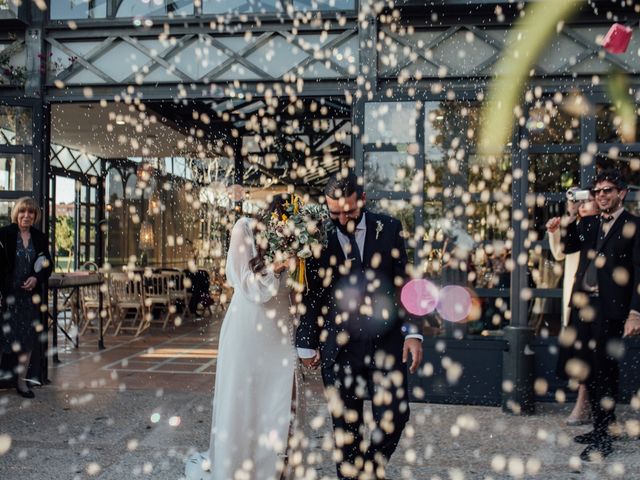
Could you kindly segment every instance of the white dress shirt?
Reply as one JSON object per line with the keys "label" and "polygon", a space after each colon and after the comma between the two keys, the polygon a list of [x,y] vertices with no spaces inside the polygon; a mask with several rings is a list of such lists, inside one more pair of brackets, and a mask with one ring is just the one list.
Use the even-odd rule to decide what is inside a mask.
{"label": "white dress shirt", "polygon": [[[354,233],[357,245],[360,252],[361,262],[364,260],[363,255],[367,229],[366,224],[366,213],[363,213],[361,220],[357,225]],[[346,258],[350,258],[352,254],[348,254],[351,248],[349,237],[343,233],[338,228],[337,233],[337,237]],[[303,359],[312,358],[316,355],[316,350],[305,348],[297,348],[298,356]],[[423,340],[423,336],[419,334],[409,334],[404,337],[407,338],[415,338],[421,341]]]}

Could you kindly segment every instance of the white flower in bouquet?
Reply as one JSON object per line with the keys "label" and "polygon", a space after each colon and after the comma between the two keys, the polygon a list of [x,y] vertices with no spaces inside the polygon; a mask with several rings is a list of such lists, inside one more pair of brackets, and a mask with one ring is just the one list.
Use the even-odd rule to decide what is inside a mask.
{"label": "white flower in bouquet", "polygon": [[258,234],[258,241],[261,246],[265,245],[265,257],[268,262],[281,261],[294,256],[297,260],[295,270],[289,273],[295,287],[303,288],[306,283],[306,260],[328,244],[328,230],[330,226],[328,214],[324,206],[320,205],[305,205],[298,196],[293,195],[291,202],[286,202],[284,213],[271,212],[265,223],[265,229]]}

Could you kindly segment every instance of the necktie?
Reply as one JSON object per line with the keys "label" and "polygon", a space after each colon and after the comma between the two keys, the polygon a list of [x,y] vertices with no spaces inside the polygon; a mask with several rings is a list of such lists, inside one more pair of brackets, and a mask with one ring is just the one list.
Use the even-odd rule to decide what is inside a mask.
{"label": "necktie", "polygon": [[603,237],[606,236],[612,224],[613,216],[603,214],[601,217],[601,226],[603,234]]}
{"label": "necktie", "polygon": [[349,257],[352,262],[352,267],[355,269],[362,270],[362,260],[361,253],[355,238],[355,233],[351,233],[347,235],[349,239],[351,250]]}

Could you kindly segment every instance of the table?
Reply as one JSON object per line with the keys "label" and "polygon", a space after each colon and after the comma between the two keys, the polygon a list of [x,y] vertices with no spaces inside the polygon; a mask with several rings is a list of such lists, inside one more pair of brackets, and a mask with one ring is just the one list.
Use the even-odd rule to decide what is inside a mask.
{"label": "table", "polygon": [[[65,300],[65,304],[70,299],[73,294],[78,292],[80,287],[94,285],[100,285],[104,283],[104,277],[102,273],[96,272],[82,272],[60,273],[53,273],[50,277],[48,283],[48,288],[52,291],[53,301],[52,311],[49,315],[53,323],[53,335],[52,339],[53,355],[53,363],[60,363],[57,348],[57,337],[59,328],[64,334],[74,345],[77,348],[79,344],[79,340],[77,336],[75,342],[69,335],[58,323],[57,319],[58,311],[58,290],[71,289],[71,291]],[[98,310],[99,324],[99,337],[98,346],[101,350],[105,348],[104,345],[102,322],[102,304],[103,300],[102,293],[100,290],[99,295],[99,306]]]}

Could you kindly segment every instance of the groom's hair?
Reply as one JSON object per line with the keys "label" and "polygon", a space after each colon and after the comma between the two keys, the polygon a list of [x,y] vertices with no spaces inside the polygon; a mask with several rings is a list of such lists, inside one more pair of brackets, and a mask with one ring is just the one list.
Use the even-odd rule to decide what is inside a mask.
{"label": "groom's hair", "polygon": [[324,189],[324,194],[328,197],[336,200],[343,197],[350,197],[354,192],[359,199],[363,193],[363,188],[358,182],[358,177],[351,170],[345,177],[342,173],[337,173],[331,176],[327,184]]}

